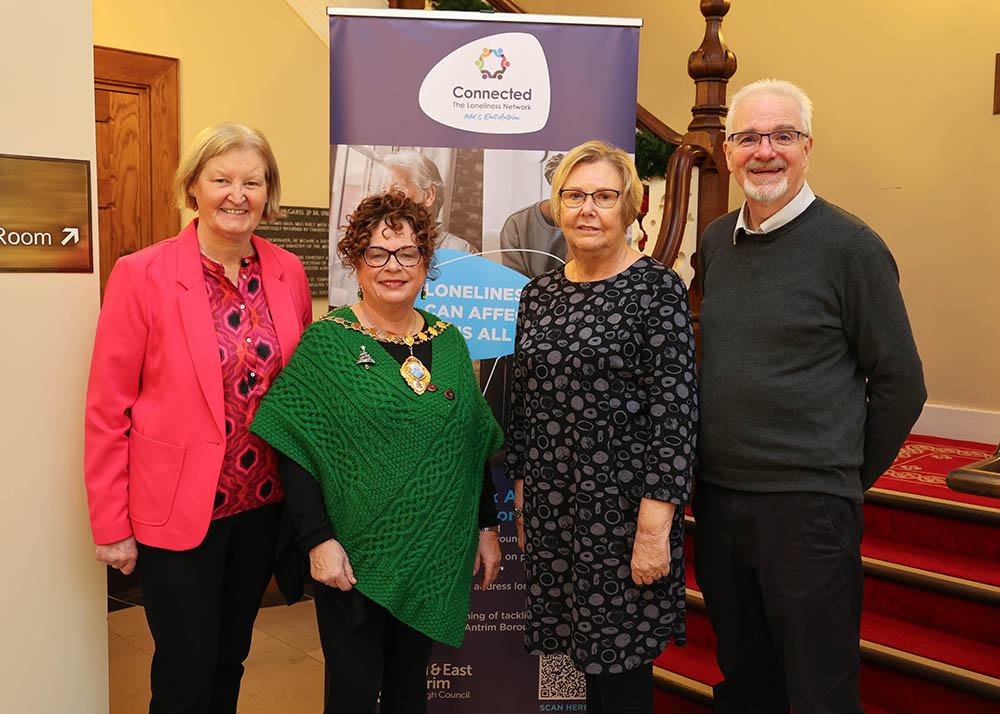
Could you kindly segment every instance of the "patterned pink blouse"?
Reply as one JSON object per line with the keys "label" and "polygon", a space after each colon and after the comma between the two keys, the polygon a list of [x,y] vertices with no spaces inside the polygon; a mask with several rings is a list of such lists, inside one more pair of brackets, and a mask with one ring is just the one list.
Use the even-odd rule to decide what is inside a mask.
{"label": "patterned pink blouse", "polygon": [[225,274],[223,266],[202,255],[202,263],[219,346],[223,381],[227,445],[217,489],[212,518],[217,519],[280,501],[283,495],[277,475],[277,458],[273,448],[248,430],[261,399],[281,369],[280,350],[260,278],[261,268],[257,256],[242,257],[238,285],[234,285]]}

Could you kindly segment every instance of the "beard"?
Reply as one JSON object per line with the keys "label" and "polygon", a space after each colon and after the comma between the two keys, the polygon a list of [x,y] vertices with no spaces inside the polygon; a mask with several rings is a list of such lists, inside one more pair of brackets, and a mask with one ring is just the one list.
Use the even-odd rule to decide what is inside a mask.
{"label": "beard", "polygon": [[751,177],[751,171],[755,169],[782,169],[787,167],[787,162],[778,159],[767,162],[751,160],[745,164],[745,176],[742,186],[746,197],[762,205],[770,205],[784,196],[788,189],[788,180],[786,172],[782,174],[780,180],[767,180],[763,183],[754,183]]}

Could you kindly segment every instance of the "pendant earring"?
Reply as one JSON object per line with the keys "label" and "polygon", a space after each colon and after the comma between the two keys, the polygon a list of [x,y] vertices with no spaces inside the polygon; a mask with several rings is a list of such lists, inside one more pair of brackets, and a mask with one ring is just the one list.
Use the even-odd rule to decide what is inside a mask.
{"label": "pendant earring", "polygon": [[359,284],[357,291],[357,299],[359,302],[362,301],[364,296],[362,287]]}
{"label": "pendant earring", "polygon": [[422,300],[426,300],[428,294],[427,291],[426,283],[424,283],[421,290],[420,296]]}

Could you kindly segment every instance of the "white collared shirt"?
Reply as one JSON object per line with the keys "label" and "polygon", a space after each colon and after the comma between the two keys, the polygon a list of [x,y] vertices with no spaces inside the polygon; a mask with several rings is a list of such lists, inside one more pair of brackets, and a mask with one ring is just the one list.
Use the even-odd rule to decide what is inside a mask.
{"label": "white collared shirt", "polygon": [[748,207],[745,201],[739,213],[733,236],[734,246],[740,229],[749,234],[765,234],[784,226],[805,211],[816,197],[806,181],[795,197],[773,215],[762,222],[758,228],[754,230],[748,228],[745,218]]}

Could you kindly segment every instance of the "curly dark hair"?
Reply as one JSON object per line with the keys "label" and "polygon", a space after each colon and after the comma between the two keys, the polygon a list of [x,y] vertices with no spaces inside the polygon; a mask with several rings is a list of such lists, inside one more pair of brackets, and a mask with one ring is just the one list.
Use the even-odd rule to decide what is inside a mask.
{"label": "curly dark hair", "polygon": [[416,245],[420,249],[423,261],[431,278],[434,243],[437,232],[434,220],[427,208],[409,199],[401,191],[397,190],[365,198],[349,216],[344,235],[338,243],[338,251],[345,269],[354,271],[362,260],[365,249],[369,246],[372,233],[383,220],[392,231],[397,232],[402,229],[404,220],[412,228]]}

